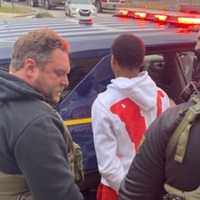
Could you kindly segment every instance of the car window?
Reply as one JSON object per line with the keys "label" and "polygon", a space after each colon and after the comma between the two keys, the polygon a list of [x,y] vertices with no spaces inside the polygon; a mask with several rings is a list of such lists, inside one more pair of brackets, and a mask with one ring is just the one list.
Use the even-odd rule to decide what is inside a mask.
{"label": "car window", "polygon": [[183,101],[180,96],[180,95],[186,85],[191,79],[193,62],[193,58],[194,54],[191,52],[172,52],[170,53],[158,54],[150,55],[146,56],[144,64],[150,75],[157,85],[163,89],[168,95],[171,98],[177,103],[181,103]]}
{"label": "car window", "polygon": [[192,77],[192,72],[193,64],[195,56],[194,52],[190,51],[186,51],[188,52],[180,52],[176,54],[178,54],[178,58],[180,62],[181,69],[182,69],[186,77],[187,81],[191,81]]}
{"label": "car window", "polygon": [[3,61],[5,62],[0,62],[0,70],[7,71],[8,71],[9,67],[9,61]]}
{"label": "car window", "polygon": [[152,54],[150,55],[146,55],[144,61],[144,70],[148,71],[148,72],[152,79],[156,82],[157,86],[161,88],[167,93],[169,93],[170,88],[170,84],[169,73],[167,73],[169,67],[167,64],[168,59],[165,55],[161,54]]}
{"label": "car window", "polygon": [[[76,85],[80,83],[83,78],[89,73],[91,73],[90,71],[100,60],[100,58],[96,57],[91,57],[93,58],[72,59],[71,62],[71,71],[69,75],[69,80],[70,84],[68,88],[68,92],[72,90]],[[154,55],[149,55],[145,56],[144,67],[145,70],[148,70],[152,77],[158,82],[163,82],[161,81],[162,77],[162,73],[164,65],[164,59],[163,55],[155,54],[156,55],[152,54]],[[102,70],[102,67],[96,67],[96,69],[95,71],[98,77],[105,77],[105,76],[107,73],[105,74],[106,69]],[[110,68],[110,58],[108,56],[108,61],[109,59],[108,64]],[[104,80],[101,80],[101,85],[103,85]],[[103,90],[104,89],[99,89],[99,92]],[[108,72],[111,73],[113,72]]]}
{"label": "car window", "polygon": [[93,57],[89,58],[88,57],[79,59],[77,58],[71,59],[71,64],[70,62],[71,68],[71,70],[69,76],[69,86],[65,92],[70,92],[89,72],[100,60],[100,58],[98,57]]}
{"label": "car window", "polygon": [[[143,67],[149,72],[149,74],[159,87],[163,89],[167,94],[177,102],[179,102],[178,95],[182,90],[184,86],[185,82],[185,76],[192,72],[190,67],[191,63],[189,61],[188,68],[185,64],[183,69],[179,69],[183,64],[180,67],[179,64],[176,60],[176,53],[166,53],[164,54],[149,54],[145,56]],[[95,84],[96,90],[99,93],[106,89],[106,85],[110,82],[107,80],[114,76],[111,71],[107,72],[107,69],[110,69],[110,58],[108,57],[105,66],[97,67],[96,64],[101,60],[100,57],[94,57],[90,58],[83,58],[79,59],[77,58],[72,59],[71,64],[71,71],[69,76],[69,80],[70,84],[66,91],[64,93],[63,97],[75,88],[76,86],[81,84],[83,85],[86,83],[83,80],[86,75],[90,77],[92,73],[96,73],[96,80],[100,79],[99,80],[98,84]],[[94,71],[91,72],[92,67]],[[82,86],[79,87],[83,88]]]}
{"label": "car window", "polygon": [[144,63],[144,70],[147,70],[152,79],[156,82],[159,87],[162,87],[163,83],[164,85],[165,77],[164,78],[165,63],[164,56],[159,54],[151,54],[153,55],[149,55],[145,56]]}

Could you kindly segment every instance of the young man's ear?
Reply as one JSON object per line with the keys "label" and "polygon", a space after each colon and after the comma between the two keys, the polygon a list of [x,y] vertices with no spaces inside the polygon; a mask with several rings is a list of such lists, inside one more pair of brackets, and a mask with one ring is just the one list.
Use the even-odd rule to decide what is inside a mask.
{"label": "young man's ear", "polygon": [[111,55],[111,67],[113,71],[113,72],[118,71],[119,65],[117,61],[114,56],[115,55]]}
{"label": "young man's ear", "polygon": [[112,54],[111,56],[111,64],[112,66],[116,65],[116,60]]}
{"label": "young man's ear", "polygon": [[112,54],[111,56],[111,68],[115,77],[118,77],[119,69],[120,71],[118,63],[114,56]]}

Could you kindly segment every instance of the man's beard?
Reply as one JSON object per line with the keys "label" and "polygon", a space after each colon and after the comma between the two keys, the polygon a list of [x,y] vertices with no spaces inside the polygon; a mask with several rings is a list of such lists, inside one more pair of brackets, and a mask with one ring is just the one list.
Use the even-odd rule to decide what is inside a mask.
{"label": "man's beard", "polygon": [[44,98],[44,100],[48,103],[52,105],[55,105],[56,104],[54,100],[53,95],[52,89],[48,88],[48,90],[46,87],[46,89],[42,87],[41,88],[42,83],[40,79],[37,79],[34,83],[33,85],[34,89],[40,93]]}

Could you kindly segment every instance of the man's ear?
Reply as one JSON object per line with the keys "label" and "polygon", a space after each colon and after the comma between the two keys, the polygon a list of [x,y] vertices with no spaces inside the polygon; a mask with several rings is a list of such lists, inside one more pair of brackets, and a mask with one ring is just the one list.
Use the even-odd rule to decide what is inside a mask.
{"label": "man's ear", "polygon": [[27,58],[26,60],[25,58],[24,64],[24,68],[23,66],[24,70],[25,74],[26,74],[27,78],[33,78],[38,72],[38,68],[37,64],[35,60],[31,58]]}

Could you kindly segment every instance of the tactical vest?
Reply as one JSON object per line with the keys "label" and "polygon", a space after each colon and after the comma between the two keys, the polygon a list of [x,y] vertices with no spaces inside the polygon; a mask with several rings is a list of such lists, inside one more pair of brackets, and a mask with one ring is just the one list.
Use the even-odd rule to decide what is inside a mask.
{"label": "tactical vest", "polygon": [[[23,175],[13,175],[0,172],[0,200],[33,200],[33,199],[30,193],[25,179]],[[78,183],[82,181],[84,176],[83,171],[83,166],[82,161],[83,163],[82,153],[79,145],[74,142],[73,141],[70,134],[66,128],[65,140],[67,144],[68,150],[68,158],[70,170],[76,182]]]}
{"label": "tactical vest", "polygon": [[[184,113],[185,113],[181,121],[175,130],[171,137],[167,146],[167,148],[166,152],[167,156],[171,155],[175,148],[174,160],[181,164],[183,161],[186,152],[190,130],[194,121],[200,113],[200,97],[194,95],[191,99],[193,103]],[[180,190],[165,183],[164,187],[167,193],[163,198],[163,200],[200,200],[200,186],[196,189],[192,191],[188,192]]]}
{"label": "tactical vest", "polygon": [[81,149],[79,145],[72,140],[71,135],[69,135],[68,140],[69,140],[68,143],[69,149],[68,153],[68,157],[70,169],[74,178],[76,183],[79,183],[83,181],[84,179],[83,161],[83,157]]}
{"label": "tactical vest", "polygon": [[24,176],[20,175],[11,175],[0,172],[0,200],[33,200],[31,196],[25,180]]}

